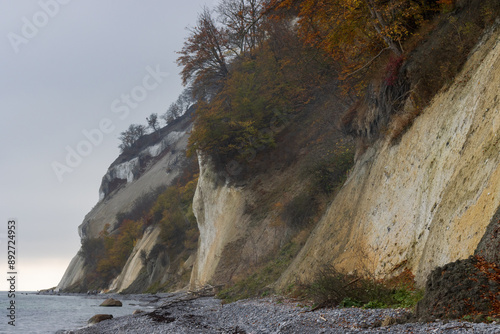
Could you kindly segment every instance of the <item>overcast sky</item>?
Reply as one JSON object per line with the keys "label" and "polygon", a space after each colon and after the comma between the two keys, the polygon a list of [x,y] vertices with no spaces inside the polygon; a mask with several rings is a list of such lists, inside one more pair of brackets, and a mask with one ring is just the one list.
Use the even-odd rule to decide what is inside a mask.
{"label": "overcast sky", "polygon": [[[100,182],[111,162],[118,156],[119,133],[133,123],[145,124],[145,118],[153,112],[162,114],[183,89],[175,59],[188,33],[186,27],[195,25],[197,13],[206,5],[212,8],[216,0],[171,1],[167,0],[39,0],[5,0],[0,3],[0,189],[0,257],[0,267],[6,275],[6,244],[7,222],[9,218],[18,218],[18,290],[37,290],[56,286],[80,245],[77,227],[97,201]],[[134,106],[128,115],[114,112],[125,103],[123,99],[128,94]],[[71,149],[82,158],[65,161]],[[7,290],[6,280],[0,280],[0,290]],[[85,131],[93,135],[93,144],[86,138]],[[99,129],[101,135],[92,129]]]}

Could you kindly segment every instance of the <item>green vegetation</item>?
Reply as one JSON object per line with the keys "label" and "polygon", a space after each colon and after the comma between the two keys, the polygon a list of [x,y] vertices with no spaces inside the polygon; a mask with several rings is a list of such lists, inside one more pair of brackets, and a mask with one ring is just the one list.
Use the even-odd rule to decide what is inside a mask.
{"label": "green vegetation", "polygon": [[354,151],[349,146],[341,144],[336,147],[335,150],[328,151],[321,159],[315,163],[311,171],[314,178],[315,186],[316,189],[320,189],[324,194],[331,194],[344,183],[348,176],[348,172],[353,165],[354,161]]}
{"label": "green vegetation", "polygon": [[158,224],[161,228],[160,237],[167,250],[174,252],[181,252],[185,250],[191,251],[196,249],[198,237],[197,223],[192,210],[192,200],[196,187],[198,176],[193,174],[193,179],[188,182],[183,186],[179,186],[170,187],[157,198],[150,212],[151,217],[154,224]]}
{"label": "green vegetation", "polygon": [[[70,292],[85,292],[89,290],[94,290],[99,289],[105,285],[106,283],[104,279],[96,270],[97,265],[101,260],[104,256],[105,252],[105,247],[103,238],[94,238],[90,239],[83,239],[81,247],[79,254],[84,259],[84,265],[87,269],[86,274],[82,283],[82,287],[71,287]],[[76,290],[72,289],[76,288]]]}
{"label": "green vegetation", "polygon": [[[276,187],[253,184],[257,203],[249,203],[249,212],[255,221],[275,209],[277,225],[283,223],[295,233],[309,229],[326,204],[345,181],[354,162],[353,143],[330,135],[339,120],[350,135],[376,140],[381,133],[394,140],[400,137],[435,94],[453,80],[481,35],[500,13],[499,1],[409,0],[382,1],[378,0],[356,1],[227,0],[221,2],[214,14],[205,8],[184,45],[178,60],[187,89],[162,117],[171,124],[196,102],[195,125],[189,138],[188,153],[192,155],[200,150],[212,156],[218,167],[230,165],[235,160],[238,167],[253,162],[255,169],[243,174],[251,184],[251,173],[287,168],[305,156],[308,160],[299,166],[308,174],[301,180],[303,187]],[[140,279],[145,283],[151,273],[148,265],[164,257],[176,269],[196,250],[199,234],[192,208],[192,200],[197,180],[197,170],[190,165],[172,187],[154,190],[141,196],[130,211],[118,214],[116,226],[108,226],[99,238],[83,240],[81,254],[87,268],[84,289],[104,288],[120,271],[147,227],[159,225],[161,244],[148,254],[140,254],[145,267]],[[409,282],[393,285],[356,275],[346,275],[327,267],[321,270],[313,283],[299,287],[319,306],[364,307],[413,307],[422,295]],[[298,243],[289,242],[274,259],[248,272],[248,277],[237,280],[218,295],[227,302],[270,293],[269,287],[288,266],[300,247]],[[134,154],[145,141],[161,136],[156,113],[148,118],[149,126],[159,134],[146,139],[144,126],[132,126],[122,134],[122,148],[126,154]],[[154,292],[168,289],[170,285],[154,279],[147,291]],[[343,98],[334,98],[338,86],[342,88]],[[176,278],[185,281],[189,278],[185,271]],[[413,110],[402,110],[410,104]]]}
{"label": "green vegetation", "polygon": [[[190,153],[200,149],[217,157],[224,162],[231,159],[246,160],[255,155],[257,148],[273,148],[277,132],[272,129],[272,120],[276,112],[283,114],[297,114],[313,99],[317,89],[326,83],[339,79],[348,81],[351,88],[360,84],[375,55],[379,56],[384,50],[390,50],[401,60],[393,71],[399,70],[403,57],[403,43],[411,37],[424,21],[440,8],[436,1],[418,2],[402,0],[388,2],[379,0],[346,2],[333,1],[244,0],[242,1],[221,1],[214,14],[207,9],[202,12],[179,54],[178,63],[182,68],[183,84],[192,86],[192,91],[199,103],[195,121],[196,125],[190,139]],[[290,22],[298,17],[296,29]],[[392,73],[393,80],[397,73]]]}
{"label": "green vegetation", "polygon": [[[139,292],[149,292],[154,293],[168,291],[173,288],[187,284],[190,276],[188,271],[181,271],[180,277],[177,273],[189,256],[196,251],[199,233],[196,220],[192,210],[192,202],[198,178],[198,165],[194,159],[190,159],[184,168],[182,173],[173,184],[156,197],[149,210],[144,217],[151,226],[160,226],[160,243],[155,245],[148,254],[141,252],[141,259],[144,265],[143,271],[137,280],[137,284],[133,284],[130,291]],[[161,277],[154,276],[153,269],[159,265],[164,268],[170,267],[167,280],[163,280],[164,273],[158,273]]]}
{"label": "green vegetation", "polygon": [[[500,13],[500,3],[496,1],[486,1],[474,0],[457,4],[450,0],[440,1],[444,13],[425,25],[417,37],[410,41],[408,47],[413,52],[408,58],[419,70],[408,73],[412,81],[422,83],[416,86],[413,96],[415,104],[420,108],[425,107],[440,89],[449,85],[462,68],[470,53],[481,37],[487,27],[491,26],[495,19]],[[416,48],[416,43],[422,43],[421,47]],[[440,61],[432,61],[435,59]]]}
{"label": "green vegetation", "polygon": [[84,259],[84,264],[87,268],[87,275],[84,279],[82,290],[89,290],[100,289],[110,283],[112,279],[118,275],[125,264],[137,241],[142,237],[144,226],[143,221],[137,222],[125,219],[115,231],[111,234],[105,229],[99,238],[87,239],[83,239],[81,249],[79,253]]}
{"label": "green vegetation", "polygon": [[[360,307],[368,309],[373,308],[413,308],[423,296],[423,291],[415,288],[413,276],[408,270],[398,276],[389,280],[382,281],[363,277],[356,274],[342,274],[331,267],[327,266],[318,272],[314,281],[307,284],[291,284],[284,292],[293,296],[311,300],[314,308],[331,307]],[[280,252],[276,259],[270,261],[264,266],[245,278],[238,280],[218,294],[217,297],[228,303],[247,298],[256,297],[263,297],[268,295],[273,291],[269,286],[277,280],[281,274],[288,266],[300,248],[296,243],[288,243]]]}
{"label": "green vegetation", "polygon": [[[425,293],[417,308],[417,317],[425,320],[439,318],[457,319],[464,318],[471,321],[480,322],[487,321],[487,317],[500,318],[500,301],[497,296],[500,286],[500,268],[495,257],[488,260],[478,254],[450,263],[432,270],[427,280]],[[491,234],[491,239],[494,244],[493,249],[498,245],[498,240]],[[498,221],[494,218],[493,222]]]}
{"label": "green vegetation", "polygon": [[283,209],[281,214],[281,218],[287,225],[294,229],[299,230],[303,229],[311,224],[312,219],[316,213],[318,206],[317,200],[313,194],[307,193],[301,193],[295,197],[289,202],[283,206]]}
{"label": "green vegetation", "polygon": [[290,11],[297,13],[298,19],[299,33],[305,42],[323,50],[343,66],[343,77],[349,76],[354,72],[364,68],[373,57],[385,50],[390,50],[394,55],[399,56],[404,52],[403,44],[410,37],[429,15],[436,11],[437,7],[436,1],[419,1],[403,0],[383,1],[379,0],[353,1],[275,0],[271,0],[269,6],[283,10],[286,14]]}
{"label": "green vegetation", "polygon": [[[313,84],[305,73],[309,73],[305,66],[311,67],[296,60],[311,57],[306,49],[294,50],[276,49],[269,45],[265,45],[257,51],[252,58],[235,61],[232,72],[228,76],[219,92],[209,102],[201,101],[196,112],[196,125],[190,137],[189,152],[193,153],[199,149],[215,156],[224,161],[235,158],[240,161],[251,161],[257,152],[275,146],[275,137],[284,124],[283,118],[296,113],[307,103],[310,97],[306,87]],[[322,82],[319,78],[317,83]]]}
{"label": "green vegetation", "polygon": [[247,298],[254,297],[265,296],[269,294],[271,290],[268,286],[275,282],[289,265],[292,260],[299,250],[300,248],[298,244],[291,242],[282,248],[276,258],[271,260],[260,269],[252,271],[253,273],[245,278],[237,280],[230,286],[226,288],[216,295],[218,298],[222,299],[224,303],[228,303]]}
{"label": "green vegetation", "polygon": [[312,300],[315,308],[326,307],[351,307],[374,308],[413,308],[423,296],[423,291],[416,290],[414,285],[413,276],[409,271],[405,271],[400,275],[390,280],[383,281],[367,278],[357,274],[345,274],[340,272],[329,266],[324,266],[316,275],[316,277],[312,283],[300,285],[300,294],[301,296]]}
{"label": "green vegetation", "polygon": [[270,20],[264,13],[265,6],[263,1],[246,0],[244,1],[225,1],[216,9],[217,17],[207,10],[200,14],[197,26],[185,43],[178,61],[182,69],[184,83],[193,86],[192,90],[198,100],[197,110],[195,116],[195,126],[189,141],[189,152],[193,153],[197,150],[202,150],[223,162],[235,159],[241,162],[252,160],[257,152],[274,147],[276,138],[283,126],[283,115],[294,115],[312,100],[314,89],[334,78],[331,61],[316,49],[305,45],[286,20]]}

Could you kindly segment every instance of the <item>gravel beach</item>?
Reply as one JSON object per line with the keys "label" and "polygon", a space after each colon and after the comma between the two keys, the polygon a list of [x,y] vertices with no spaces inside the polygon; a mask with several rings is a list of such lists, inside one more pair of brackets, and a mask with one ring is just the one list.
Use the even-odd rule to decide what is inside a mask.
{"label": "gravel beach", "polygon": [[254,333],[295,333],[299,334],[318,333],[500,333],[500,324],[471,323],[460,321],[445,321],[439,320],[429,323],[413,323],[395,324],[395,319],[408,317],[409,311],[402,309],[380,309],[366,310],[357,308],[341,309],[322,309],[311,312],[297,303],[274,297],[246,300],[224,305],[218,299],[211,297],[194,298],[183,293],[162,296],[160,306],[151,312],[126,316],[104,321],[98,324],[77,330],[64,332],[68,334],[119,333],[184,333],[188,334],[201,333],[247,334]]}

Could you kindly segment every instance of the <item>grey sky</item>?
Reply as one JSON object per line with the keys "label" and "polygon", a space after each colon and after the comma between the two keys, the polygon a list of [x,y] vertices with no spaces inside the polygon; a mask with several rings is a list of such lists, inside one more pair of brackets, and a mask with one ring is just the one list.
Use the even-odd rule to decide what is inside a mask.
{"label": "grey sky", "polygon": [[[98,188],[108,166],[118,155],[118,134],[132,123],[145,124],[145,119],[151,112],[164,113],[182,90],[179,69],[175,64],[176,54],[188,33],[185,28],[195,24],[197,14],[205,4],[211,8],[215,1],[207,0],[174,1],[160,0],[111,0],[107,1],[87,0],[10,0],[0,2],[0,187],[0,238],[5,238],[7,218],[14,217],[19,220],[19,290],[34,290],[55,286],[80,245],[77,228],[84,216],[98,200]],[[89,149],[81,146],[89,152],[71,172],[66,171],[58,178],[52,167],[54,161],[66,166],[67,146],[76,151],[81,142],[87,140],[82,131],[98,128],[102,119],[108,119],[114,129]],[[160,69],[163,74],[156,86],[151,78],[146,97],[122,120],[110,105],[124,94],[139,93],[148,70]],[[0,246],[0,269],[6,273],[5,246]],[[5,290],[7,282],[1,282],[0,290]],[[28,22],[36,27],[31,31]],[[45,12],[41,3],[47,4]]]}

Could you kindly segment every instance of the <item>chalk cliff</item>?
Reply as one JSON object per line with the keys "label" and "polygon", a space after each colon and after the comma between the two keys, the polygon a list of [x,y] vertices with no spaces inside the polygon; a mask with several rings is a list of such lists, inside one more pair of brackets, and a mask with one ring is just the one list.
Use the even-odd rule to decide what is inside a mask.
{"label": "chalk cliff", "polygon": [[[151,134],[151,144],[146,143],[134,154],[127,156],[122,155],[112,164],[103,178],[99,193],[100,197],[99,201],[95,206],[85,217],[83,223],[79,226],[78,231],[82,240],[89,238],[97,238],[101,232],[105,230],[112,233],[117,222],[116,217],[118,213],[129,211],[135,200],[144,194],[162,185],[169,185],[180,172],[186,159],[185,151],[191,125],[190,114],[162,130],[160,138],[155,140],[156,134]],[[119,291],[127,288],[137,277],[143,265],[139,256],[141,251],[149,252],[155,244],[158,237],[159,230],[147,230],[143,238],[138,242],[122,272],[114,281],[109,288]],[[59,289],[65,290],[71,287],[76,287],[80,284],[85,272],[84,261],[78,253],[71,262],[58,286]]]}
{"label": "chalk cliff", "polygon": [[[249,163],[255,169],[245,177],[231,177],[210,157],[200,152],[198,156],[199,176],[192,205],[200,233],[196,253],[183,261],[175,275],[190,275],[190,289],[196,289],[208,284],[224,284],[247,275],[273,258],[290,241],[303,247],[276,284],[281,289],[295,281],[311,279],[316,269],[328,263],[347,271],[365,271],[380,277],[396,275],[408,268],[413,272],[419,285],[423,287],[427,276],[434,267],[472,255],[500,209],[500,97],[500,29],[498,25],[488,32],[472,53],[459,75],[431,101],[397,142],[383,136],[370,138],[374,141],[358,159],[336,196],[325,204],[319,200],[308,201],[314,178],[310,170],[314,156],[326,156],[315,143],[329,136],[328,119],[332,113],[324,115],[315,114],[316,121],[300,115],[290,123],[283,133],[277,131],[278,147],[271,153],[262,153]],[[158,140],[129,156],[122,156],[111,165],[102,182],[99,201],[78,228],[82,240],[98,237],[103,230],[113,233],[118,213],[127,211],[139,196],[157,186],[170,184],[182,169],[191,124],[187,118],[175,124]],[[167,272],[178,269],[169,267],[168,259],[161,250],[154,252],[160,233],[159,227],[149,227],[135,246],[122,271],[108,287],[115,291],[123,291],[144,281],[143,288],[155,281],[168,281]],[[57,288],[65,290],[79,285],[85,274],[84,259],[77,253]],[[307,215],[304,225],[294,226],[286,213],[301,203],[305,212],[309,204],[315,211]],[[328,140],[338,143],[340,138],[336,129]],[[155,257],[148,264],[140,256],[153,253]],[[408,110],[414,107],[409,99],[404,107]],[[392,115],[388,112],[383,116],[388,120]],[[342,103],[329,103],[336,108]],[[267,158],[266,164],[258,165]]]}
{"label": "chalk cliff", "polygon": [[449,88],[439,93],[397,144],[393,144],[384,139],[377,142],[360,157],[345,184],[318,224],[306,244],[280,281],[281,287],[294,280],[311,278],[313,268],[329,263],[349,271],[362,268],[379,276],[395,275],[407,267],[415,274],[418,284],[423,285],[428,274],[434,267],[472,255],[500,204],[500,131],[499,95],[500,81],[500,35],[497,27],[482,40],[460,74]]}
{"label": "chalk cliff", "polygon": [[[215,170],[214,164],[210,158],[201,154],[198,158],[200,167],[200,174],[197,187],[193,201],[193,210],[197,219],[200,235],[197,254],[192,273],[190,285],[191,289],[200,288],[207,284],[224,284],[233,279],[249,273],[257,265],[267,258],[274,255],[287,239],[289,228],[283,224],[276,223],[275,214],[272,210],[256,219],[256,212],[248,209],[256,200],[258,194],[247,186],[239,186],[228,183],[226,178],[221,177]],[[286,181],[286,174],[281,177],[275,177],[274,182],[279,184]]]}

